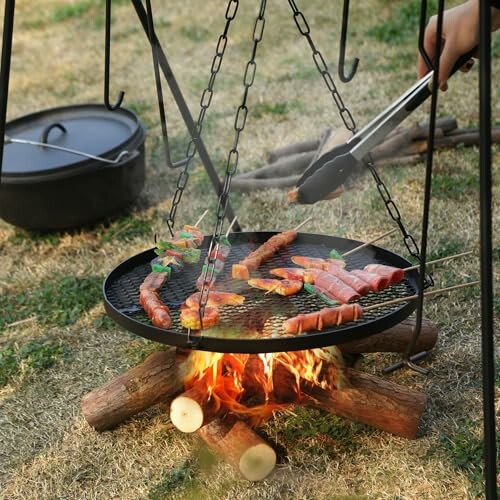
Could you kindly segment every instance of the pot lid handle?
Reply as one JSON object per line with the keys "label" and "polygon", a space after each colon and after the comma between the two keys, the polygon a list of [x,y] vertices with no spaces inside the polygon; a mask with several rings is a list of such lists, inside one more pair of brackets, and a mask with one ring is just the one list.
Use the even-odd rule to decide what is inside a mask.
{"label": "pot lid handle", "polygon": [[49,125],[43,129],[41,133],[39,138],[39,142],[44,144],[48,142],[48,137],[52,129],[56,128],[60,129],[63,133],[67,132],[66,128],[60,123],[56,122]]}

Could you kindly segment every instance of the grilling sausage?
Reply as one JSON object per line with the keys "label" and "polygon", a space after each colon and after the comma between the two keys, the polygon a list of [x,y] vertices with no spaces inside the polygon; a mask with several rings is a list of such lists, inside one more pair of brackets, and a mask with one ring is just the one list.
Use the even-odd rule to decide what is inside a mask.
{"label": "grilling sausage", "polygon": [[364,267],[365,271],[374,273],[389,279],[389,286],[396,284],[402,281],[404,277],[404,270],[399,268],[384,265],[380,264],[370,264]]}
{"label": "grilling sausage", "polygon": [[336,326],[359,319],[363,313],[362,307],[358,304],[344,304],[337,307],[325,308],[318,311],[306,314],[300,314],[285,321],[283,325],[286,332],[290,334],[299,334],[303,332],[318,330],[320,331],[325,328]]}
{"label": "grilling sausage", "polygon": [[249,271],[257,269],[263,262],[271,258],[278,251],[291,243],[297,236],[297,231],[293,230],[289,230],[274,235],[252,252],[240,262],[232,266],[232,277],[235,279],[242,279],[247,280],[251,277]]}
{"label": "grilling sausage", "polygon": [[168,328],[171,326],[172,322],[170,315],[170,311],[167,305],[163,303],[158,291],[146,288],[142,288],[140,291],[140,298],[139,302],[154,325],[161,328]]}
{"label": "grilling sausage", "polygon": [[302,256],[298,255],[291,257],[292,262],[302,267],[307,268],[312,268],[326,270],[332,265],[335,265],[344,268],[346,264],[343,260],[326,258],[326,259],[314,257]]}

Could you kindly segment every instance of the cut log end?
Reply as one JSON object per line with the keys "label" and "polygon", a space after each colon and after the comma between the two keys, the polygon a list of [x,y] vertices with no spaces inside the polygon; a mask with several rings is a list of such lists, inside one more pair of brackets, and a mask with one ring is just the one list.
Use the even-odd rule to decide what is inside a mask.
{"label": "cut log end", "polygon": [[170,406],[170,418],[174,426],[182,432],[189,433],[195,432],[202,427],[204,419],[204,414],[202,406],[196,401],[188,397],[180,396],[173,400]]}
{"label": "cut log end", "polygon": [[273,470],[276,464],[276,453],[270,446],[264,443],[260,443],[247,449],[242,455],[239,462],[239,470],[245,478],[251,481],[260,481],[267,477]]}

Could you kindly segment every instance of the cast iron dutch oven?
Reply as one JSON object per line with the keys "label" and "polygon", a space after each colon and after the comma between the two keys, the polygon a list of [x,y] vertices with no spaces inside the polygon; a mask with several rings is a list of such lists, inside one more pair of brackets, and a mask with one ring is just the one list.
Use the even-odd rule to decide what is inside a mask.
{"label": "cast iron dutch oven", "polygon": [[[0,189],[0,217],[11,224],[30,230],[56,230],[74,228],[94,223],[121,211],[136,199],[143,187],[145,175],[145,161],[144,144],[146,132],[144,126],[133,112],[122,108],[110,112],[102,105],[88,104],[49,109],[15,119],[7,124]],[[16,142],[19,140],[28,140],[82,152],[101,159],[87,157],[46,146],[39,146]]]}

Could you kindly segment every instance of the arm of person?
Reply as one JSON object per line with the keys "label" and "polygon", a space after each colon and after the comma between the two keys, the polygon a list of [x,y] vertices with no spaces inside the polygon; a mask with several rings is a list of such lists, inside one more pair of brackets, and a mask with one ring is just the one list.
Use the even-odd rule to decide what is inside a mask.
{"label": "arm of person", "polygon": [[[468,0],[462,4],[444,11],[442,35],[442,49],[440,62],[439,81],[441,90],[447,90],[447,80],[454,65],[459,57],[473,49],[479,42],[479,0]],[[437,23],[437,16],[433,16],[429,21],[424,34],[424,47],[431,60],[435,58]],[[490,0],[491,10],[491,22],[492,32],[500,28],[500,0]],[[419,55],[418,64],[418,78],[424,76],[429,70],[421,55]]]}

